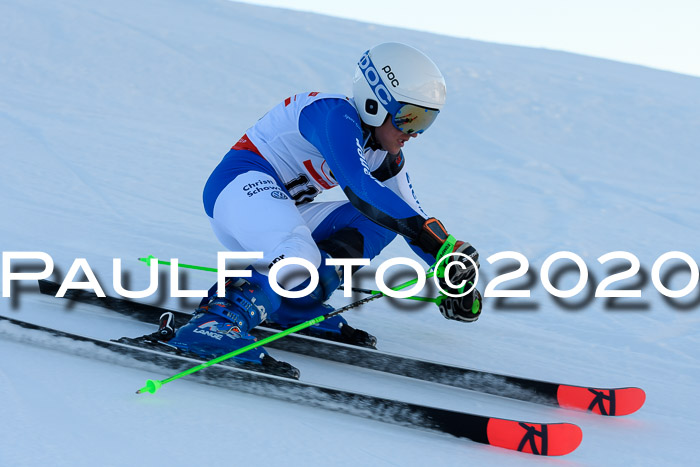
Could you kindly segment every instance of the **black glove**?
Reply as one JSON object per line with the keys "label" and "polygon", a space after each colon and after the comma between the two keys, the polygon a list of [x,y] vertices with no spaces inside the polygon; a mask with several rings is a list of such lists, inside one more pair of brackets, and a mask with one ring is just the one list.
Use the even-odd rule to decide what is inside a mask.
{"label": "black glove", "polygon": [[[442,290],[456,295],[471,287],[476,276],[479,265],[479,254],[469,242],[457,241],[451,251],[441,251],[449,235],[440,221],[435,218],[429,218],[424,223],[420,232],[412,243],[416,245],[439,260],[446,255],[453,253],[460,253],[460,255],[449,256],[436,266],[436,272],[442,273],[443,269],[450,263],[455,263],[447,270],[449,282],[443,277],[438,277],[438,282]],[[442,294],[438,303],[439,310],[445,318],[465,322],[472,322],[477,320],[481,313],[482,307],[482,297],[475,287],[470,293],[460,297],[452,297]]]}
{"label": "black glove", "polygon": [[[482,308],[482,298],[478,290],[475,288],[471,293],[461,297],[451,297],[442,295],[438,304],[441,314],[447,319],[455,320],[465,322],[474,322],[479,318]],[[471,284],[467,284],[463,289],[471,287]]]}
{"label": "black glove", "polygon": [[411,243],[417,246],[427,253],[435,257],[438,253],[449,235],[441,222],[435,218],[428,218],[423,224],[421,229],[416,238],[411,241]]}
{"label": "black glove", "polygon": [[458,285],[463,281],[473,281],[476,274],[476,270],[479,266],[478,260],[479,256],[477,252],[469,243],[460,241],[456,242],[452,251],[448,252],[440,252],[449,235],[441,222],[435,218],[429,218],[424,223],[419,233],[412,243],[420,248],[427,253],[439,259],[437,256],[452,253],[461,253],[470,257],[476,265],[476,269],[472,263],[462,256],[457,255],[442,263],[442,267],[452,261],[456,261],[462,263],[462,267],[455,265],[450,268],[450,279],[453,284]]}
{"label": "black glove", "polygon": [[[460,253],[460,255],[454,255],[449,257],[441,263],[444,266],[451,263],[460,263],[458,264],[453,264],[448,271],[450,282],[458,287],[463,282],[474,282],[476,276],[477,270],[480,266],[478,253],[472,245],[467,242],[457,241],[452,253]],[[446,283],[444,278],[440,278],[440,285],[446,288],[451,287]]]}

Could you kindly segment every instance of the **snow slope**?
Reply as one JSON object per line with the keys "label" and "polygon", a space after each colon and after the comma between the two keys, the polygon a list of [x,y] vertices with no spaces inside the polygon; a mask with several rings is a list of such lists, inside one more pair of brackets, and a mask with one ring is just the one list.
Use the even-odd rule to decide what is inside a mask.
{"label": "snow slope", "polygon": [[[86,257],[108,294],[112,292],[112,258],[121,258],[134,289],[148,280],[148,270],[133,259],[149,254],[212,266],[219,248],[201,207],[201,189],[210,171],[246,128],[277,102],[294,93],[313,90],[349,93],[353,64],[364,50],[381,41],[398,40],[417,46],[433,58],[447,78],[448,103],[434,128],[407,146],[406,154],[416,190],[425,209],[482,252],[482,287],[506,262],[489,265],[485,258],[500,251],[515,250],[528,257],[533,275],[532,298],[514,301],[531,309],[508,309],[491,299],[480,321],[468,326],[444,320],[435,309],[380,299],[347,316],[351,322],[376,334],[384,350],[485,369],[583,385],[644,387],[648,404],[636,415],[615,419],[515,402],[283,354],[278,355],[300,367],[305,380],[442,407],[532,421],[572,421],[584,429],[584,444],[568,458],[549,460],[179,380],[150,398],[132,393],[152,374],[27,345],[16,332],[0,328],[0,465],[123,465],[167,462],[174,465],[356,465],[493,464],[648,465],[692,463],[700,430],[700,408],[695,397],[700,386],[700,287],[674,307],[657,293],[648,277],[655,259],[667,251],[683,251],[698,261],[700,142],[700,79],[566,53],[484,43],[220,0],[60,2],[6,0],[0,4],[0,238],[3,251],[45,251],[56,261],[56,279],[61,281],[75,258]],[[85,306],[71,306],[40,294],[27,282],[0,300],[0,314],[106,338],[150,332],[152,327]],[[550,254],[567,249],[583,257],[595,278],[581,295],[558,302],[539,283],[539,268]],[[612,268],[597,264],[599,255],[622,249],[638,256],[648,280],[628,279],[618,285],[642,289],[642,298],[620,300],[628,309],[610,309],[607,299],[586,299]],[[203,273],[183,275],[189,287],[207,288],[214,278]],[[402,241],[395,241],[378,260],[411,254]],[[672,277],[668,286],[680,290],[688,281],[687,267]],[[160,298],[159,303],[191,309],[194,301]],[[576,273],[562,275],[561,289],[574,286]],[[361,285],[372,286],[372,276],[363,273]],[[329,193],[324,199],[338,199],[343,193]]]}

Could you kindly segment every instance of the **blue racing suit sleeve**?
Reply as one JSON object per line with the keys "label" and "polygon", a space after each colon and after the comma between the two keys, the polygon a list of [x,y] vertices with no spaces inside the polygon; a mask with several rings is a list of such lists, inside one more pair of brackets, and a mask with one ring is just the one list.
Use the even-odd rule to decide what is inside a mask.
{"label": "blue racing suit sleeve", "polygon": [[413,241],[417,238],[425,219],[421,216],[399,196],[372,176],[364,156],[360,119],[353,105],[346,100],[334,98],[316,100],[302,110],[299,120],[299,129],[302,136],[319,150],[325,159],[334,177],[354,207],[375,222]]}
{"label": "blue racing suit sleeve", "polygon": [[436,262],[436,258],[432,255],[423,251],[421,248],[406,239],[406,241],[409,246],[414,252],[417,255],[422,259],[423,259],[428,266],[432,266]]}

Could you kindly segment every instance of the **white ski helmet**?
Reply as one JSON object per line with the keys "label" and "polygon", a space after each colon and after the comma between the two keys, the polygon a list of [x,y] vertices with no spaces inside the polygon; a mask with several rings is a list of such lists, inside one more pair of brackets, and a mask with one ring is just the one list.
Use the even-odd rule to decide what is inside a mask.
{"label": "white ski helmet", "polygon": [[395,127],[407,134],[421,133],[430,126],[445,103],[446,88],[444,77],[433,61],[417,49],[401,43],[388,42],[380,44],[365,52],[357,65],[353,81],[353,96],[358,113],[365,124],[376,127],[381,125],[389,113]]}

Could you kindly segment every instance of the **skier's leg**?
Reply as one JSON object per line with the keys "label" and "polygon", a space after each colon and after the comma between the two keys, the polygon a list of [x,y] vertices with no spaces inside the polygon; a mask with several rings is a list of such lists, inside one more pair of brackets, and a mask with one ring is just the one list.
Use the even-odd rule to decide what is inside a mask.
{"label": "skier's leg", "polygon": [[321,249],[333,257],[342,258],[362,258],[373,259],[395,238],[397,234],[373,222],[359,211],[348,201],[339,201],[335,202],[314,203],[300,207],[301,214],[312,231],[313,239]]}
{"label": "skier's leg", "polygon": [[[240,175],[223,190],[217,199],[211,221],[214,232],[224,246],[237,251],[261,251],[264,257],[252,264],[252,277],[245,280],[255,286],[248,289],[253,295],[246,301],[257,305],[259,312],[251,316],[240,311],[246,300],[232,300],[241,295],[242,287],[229,281],[226,296],[230,304],[210,308],[217,311],[226,310],[222,317],[229,317],[247,332],[268,316],[275,315],[269,320],[285,327],[302,322],[331,311],[324,303],[340,284],[340,272],[334,267],[325,265],[322,260],[329,255],[337,257],[359,257],[374,258],[396,235],[369,220],[347,202],[314,203],[297,208],[269,174],[251,171]],[[269,286],[267,272],[275,259],[297,257],[306,259],[319,269],[319,285],[314,292],[300,299],[281,299]],[[278,277],[280,284],[287,290],[302,289],[308,284],[308,273],[304,268],[287,266]],[[321,324],[320,333],[330,332],[347,335],[352,329],[339,315]],[[355,336],[357,341],[362,341],[362,336]],[[214,305],[220,304],[213,298]]]}
{"label": "skier's leg", "polygon": [[[347,201],[315,203],[301,206],[299,209],[308,226],[313,230],[312,235],[323,255],[338,258],[373,258],[395,238],[396,234],[375,223],[359,212]],[[333,310],[324,303],[341,282],[329,280],[322,296],[314,294],[298,299],[282,299],[280,308],[270,316],[269,320],[283,327],[289,327]],[[345,334],[346,340],[361,342],[366,341],[365,336],[360,334],[352,336],[355,332],[342,316],[338,315],[310,329],[319,333],[328,333]],[[323,284],[323,268],[331,268],[323,265],[319,270],[320,280]],[[339,276],[330,273],[326,276]]]}
{"label": "skier's leg", "polygon": [[[321,254],[316,246],[309,230],[294,203],[277,184],[274,178],[262,172],[251,171],[240,174],[223,189],[216,199],[211,220],[212,227],[216,235],[224,246],[240,251],[258,251],[263,253],[263,259],[252,261],[251,278],[227,280],[225,297],[212,295],[203,301],[193,321],[179,329],[170,343],[184,349],[202,354],[219,346],[221,350],[233,341],[247,345],[244,340],[250,338],[249,332],[280,306],[280,297],[271,290],[267,276],[267,271],[275,258],[288,257],[302,257],[317,267],[321,264]],[[308,271],[301,267],[286,267],[278,278],[284,288],[296,287],[308,277]],[[306,277],[289,277],[301,271]],[[215,285],[210,292],[217,291]]]}
{"label": "skier's leg", "polygon": [[[294,203],[277,184],[273,177],[261,172],[251,171],[239,175],[223,189],[216,201],[210,221],[215,233],[224,246],[248,252],[254,251],[264,253],[260,260],[251,260],[252,265],[260,274],[267,275],[271,266],[276,259],[296,257],[306,259],[317,268],[321,263],[321,255],[315,243],[310,230]],[[284,268],[278,280],[284,289],[291,289],[305,280],[308,275],[304,267],[291,265]]]}
{"label": "skier's leg", "polygon": [[[220,297],[215,295],[204,300],[189,322],[178,329],[174,336],[168,343],[178,348],[207,358],[231,352],[252,343],[257,340],[248,332],[265,319],[267,311],[273,309],[266,293],[254,282],[241,278],[231,278],[226,283],[226,294]],[[267,353],[263,348],[259,347],[235,357],[238,360],[250,361],[260,363]]]}

